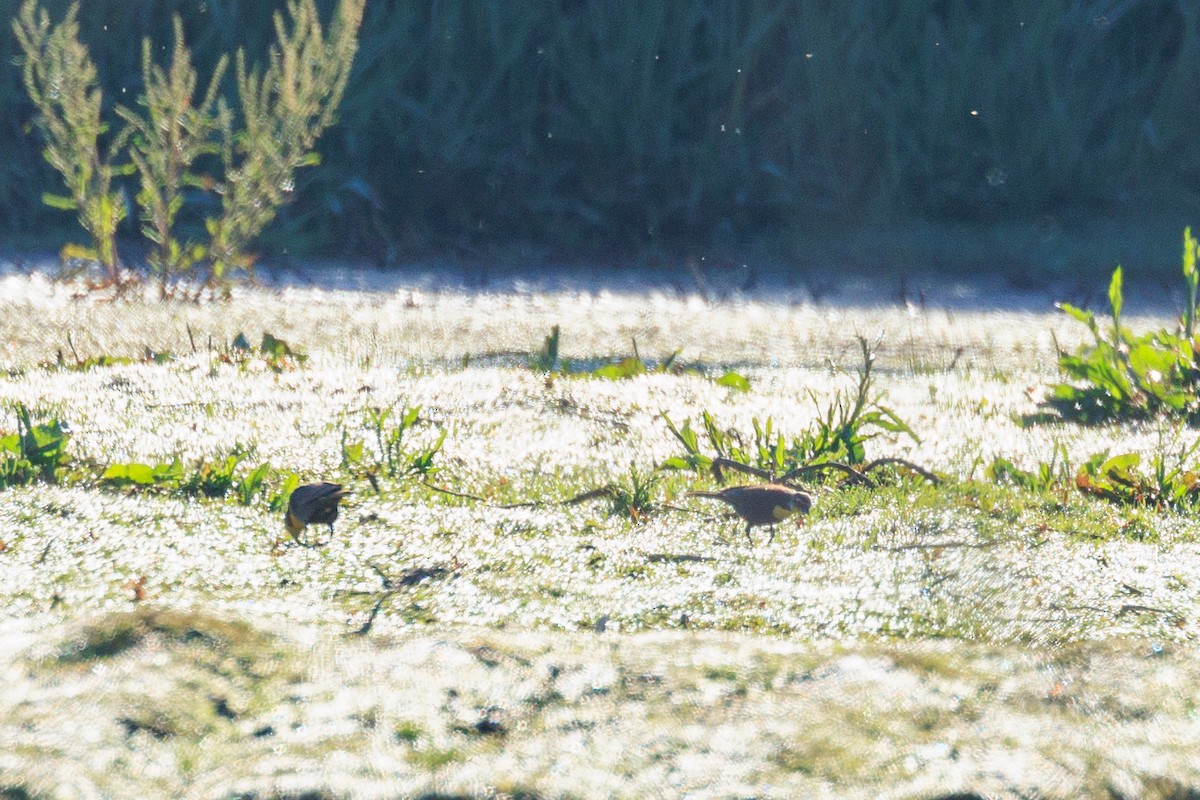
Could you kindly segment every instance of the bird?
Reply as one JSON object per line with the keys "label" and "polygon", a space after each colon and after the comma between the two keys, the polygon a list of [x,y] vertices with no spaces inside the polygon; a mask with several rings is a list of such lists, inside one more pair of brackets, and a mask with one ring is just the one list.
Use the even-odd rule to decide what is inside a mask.
{"label": "bird", "polygon": [[774,525],[798,513],[806,514],[811,510],[812,498],[810,494],[782,484],[768,483],[728,487],[719,491],[689,491],[688,496],[700,497],[719,500],[732,506],[737,515],[747,523],[745,534],[752,544],[751,527],[766,525],[771,529],[770,543],[774,537]]}
{"label": "bird", "polygon": [[288,532],[297,543],[304,544],[298,536],[308,524],[328,524],[332,535],[334,522],[338,516],[340,500],[351,492],[339,484],[323,481],[299,486],[291,493],[285,518],[285,526]]}

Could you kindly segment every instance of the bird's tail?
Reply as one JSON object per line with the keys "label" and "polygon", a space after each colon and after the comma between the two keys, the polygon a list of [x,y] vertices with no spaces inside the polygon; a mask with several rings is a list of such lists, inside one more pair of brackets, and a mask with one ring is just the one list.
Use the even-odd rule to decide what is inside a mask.
{"label": "bird's tail", "polygon": [[685,496],[709,498],[712,499],[724,500],[725,498],[720,492],[704,491],[688,491]]}

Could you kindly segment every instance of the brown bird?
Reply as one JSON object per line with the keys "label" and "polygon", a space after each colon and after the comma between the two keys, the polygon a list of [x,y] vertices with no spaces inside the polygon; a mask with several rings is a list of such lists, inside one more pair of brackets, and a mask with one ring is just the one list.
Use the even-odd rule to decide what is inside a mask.
{"label": "brown bird", "polygon": [[736,513],[747,523],[746,534],[752,545],[753,541],[750,532],[752,527],[766,525],[770,527],[771,535],[769,541],[773,541],[775,524],[788,518],[796,513],[808,513],[811,508],[812,499],[810,494],[785,485],[769,483],[755,485],[735,486],[714,492],[699,491],[689,492],[689,496],[702,497],[719,500],[731,505]]}
{"label": "brown bird", "polygon": [[320,482],[298,486],[291,494],[285,518],[285,526],[292,538],[300,544],[304,544],[298,536],[308,524],[328,524],[332,535],[334,522],[338,516],[340,500],[350,492],[339,484],[328,482]]}

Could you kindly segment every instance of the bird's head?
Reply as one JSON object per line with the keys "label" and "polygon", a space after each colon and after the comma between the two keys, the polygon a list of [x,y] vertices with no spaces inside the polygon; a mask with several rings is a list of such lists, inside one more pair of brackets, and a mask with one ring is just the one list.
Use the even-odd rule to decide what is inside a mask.
{"label": "bird's head", "polygon": [[808,494],[802,493],[798,493],[790,498],[788,502],[788,507],[794,512],[798,512],[806,514],[811,510],[811,498]]}
{"label": "bird's head", "polygon": [[288,532],[294,537],[298,536],[305,528],[305,524],[289,510],[285,516],[285,526]]}

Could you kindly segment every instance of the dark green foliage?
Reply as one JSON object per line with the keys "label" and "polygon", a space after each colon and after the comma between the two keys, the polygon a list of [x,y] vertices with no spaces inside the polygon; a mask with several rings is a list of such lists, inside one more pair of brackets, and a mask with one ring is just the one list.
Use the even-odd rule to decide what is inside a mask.
{"label": "dark green foliage", "polygon": [[22,404],[17,404],[14,408],[17,420],[17,432],[0,436],[0,488],[31,483],[37,479],[52,483],[56,482],[71,460],[66,450],[71,436],[64,421],[55,419],[47,423],[34,424],[28,408]]}
{"label": "dark green foliage", "polygon": [[[1200,171],[1193,121],[1200,102],[1200,5],[1184,2],[1092,3],[1056,0],[1036,4],[798,0],[669,0],[659,3],[445,3],[414,1],[368,3],[358,58],[335,128],[319,143],[320,165],[296,175],[295,202],[282,208],[275,244],[291,249],[355,250],[389,260],[419,250],[476,254],[480,246],[530,242],[553,255],[618,249],[696,251],[766,239],[801,248],[830,218],[846,223],[908,215],[987,221],[1109,209],[1196,203]],[[178,12],[200,76],[213,75],[220,57],[243,49],[254,62],[278,39],[271,16],[284,2],[130,0],[82,4],[79,36],[102,69],[98,79],[106,99],[137,98],[142,39],[169,43]],[[0,218],[14,230],[38,230],[55,221],[35,206],[55,180],[21,127],[33,116],[16,70],[0,70],[0,117],[14,122],[0,131]],[[16,42],[0,36],[0,63],[12,64]],[[18,0],[0,0],[6,20],[17,18]],[[56,20],[66,11],[66,0],[45,0]],[[235,76],[227,73],[221,91],[232,98]],[[257,166],[243,164],[247,188]],[[213,204],[201,216],[219,218]]]}
{"label": "dark green foliage", "polygon": [[1179,416],[1193,423],[1200,420],[1200,340],[1193,334],[1199,277],[1196,266],[1198,245],[1188,228],[1184,233],[1183,273],[1188,297],[1187,306],[1181,315],[1181,328],[1174,332],[1163,330],[1137,336],[1121,324],[1123,305],[1123,270],[1119,265],[1112,275],[1108,293],[1112,319],[1111,326],[1101,326],[1093,312],[1062,303],[1058,306],[1073,318],[1086,325],[1095,341],[1072,354],[1059,349],[1058,366],[1074,382],[1055,384],[1046,402],[1065,418],[1091,423],[1120,419],[1144,419],[1159,415]]}

